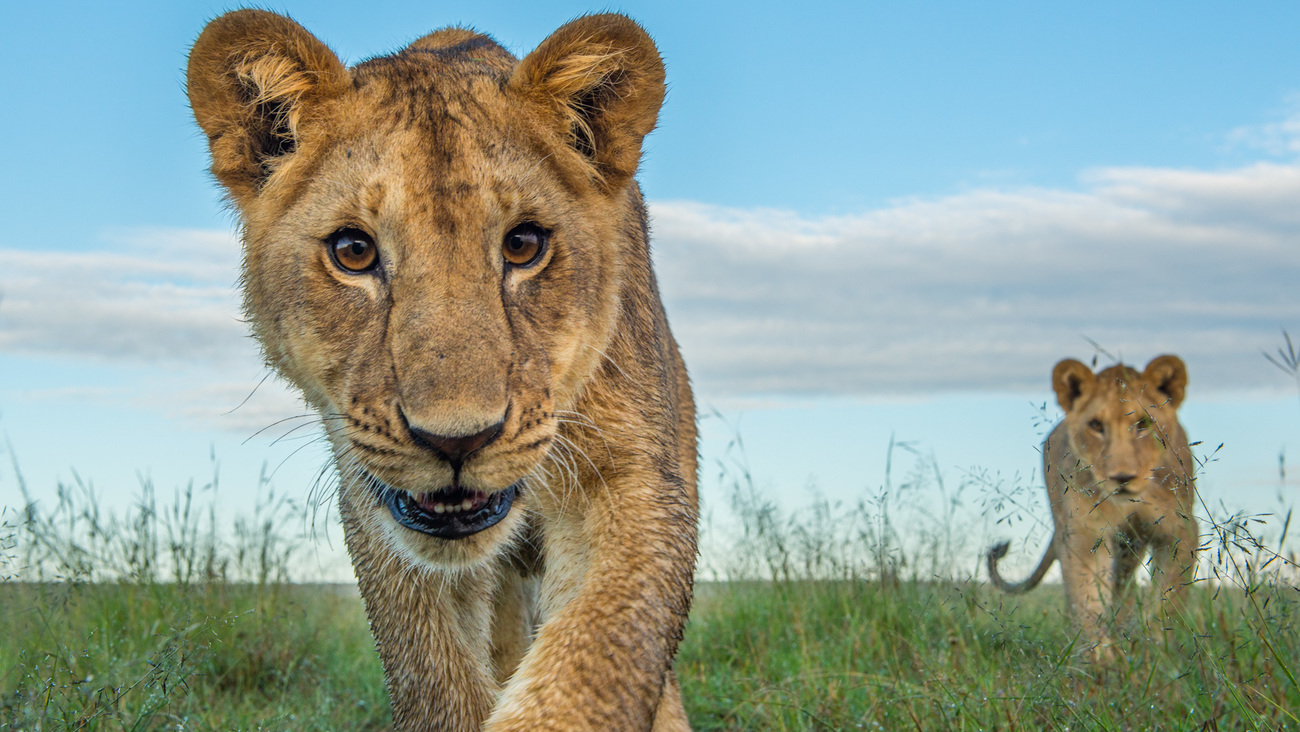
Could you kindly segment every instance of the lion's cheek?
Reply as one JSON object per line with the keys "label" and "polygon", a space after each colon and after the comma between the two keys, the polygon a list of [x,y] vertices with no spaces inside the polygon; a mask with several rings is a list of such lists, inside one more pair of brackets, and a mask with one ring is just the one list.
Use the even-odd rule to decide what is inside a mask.
{"label": "lion's cheek", "polygon": [[609,357],[612,341],[627,334],[619,332],[620,320],[619,316],[620,302],[613,290],[618,282],[603,267],[594,272],[582,292],[563,315],[565,327],[555,332],[556,346],[552,352],[564,354],[553,367],[553,380],[560,386],[557,397],[562,403],[576,399],[584,384],[603,368],[608,368],[622,375],[622,367]]}
{"label": "lion's cheek", "polygon": [[342,285],[312,261],[288,266],[272,267],[253,276],[279,281],[274,287],[278,297],[259,297],[251,316],[258,323],[261,342],[277,344],[277,354],[271,354],[275,367],[283,376],[303,390],[309,401],[318,406],[338,407],[354,368],[377,368],[375,354],[382,354],[382,314],[380,306],[364,288]]}
{"label": "lion's cheek", "polygon": [[607,351],[607,337],[582,315],[565,320],[564,327],[546,335],[547,349],[550,356],[550,369],[549,380],[554,386],[554,399],[566,409],[575,402],[583,387],[600,367]]}
{"label": "lion's cheek", "polygon": [[511,318],[516,343],[514,360],[517,367],[526,360],[530,361],[529,378],[545,384],[548,397],[563,408],[571,407],[583,385],[598,367],[608,344],[610,325],[600,325],[616,319],[602,307],[605,280],[594,272],[584,281],[581,276],[586,269],[565,262],[560,265],[564,269],[528,292],[532,297],[523,298],[512,304],[517,314]]}

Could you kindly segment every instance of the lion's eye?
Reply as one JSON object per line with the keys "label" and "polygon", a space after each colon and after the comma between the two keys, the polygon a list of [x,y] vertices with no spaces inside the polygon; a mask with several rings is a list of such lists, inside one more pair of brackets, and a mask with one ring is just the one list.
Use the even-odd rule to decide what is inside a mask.
{"label": "lion's eye", "polygon": [[502,248],[503,256],[508,263],[517,267],[526,267],[534,264],[541,259],[548,242],[548,231],[533,223],[523,223],[510,230],[503,239]]}
{"label": "lion's eye", "polygon": [[1137,422],[1135,426],[1138,434],[1145,434],[1151,427],[1151,421],[1147,418],[1143,418]]}
{"label": "lion's eye", "polygon": [[1104,434],[1105,429],[1103,424],[1100,420],[1096,419],[1092,419],[1088,424],[1088,428],[1100,434]]}
{"label": "lion's eye", "polygon": [[331,235],[327,242],[331,257],[335,264],[345,271],[351,273],[360,273],[373,269],[379,261],[377,246],[366,233],[354,228],[346,228],[338,231]]}

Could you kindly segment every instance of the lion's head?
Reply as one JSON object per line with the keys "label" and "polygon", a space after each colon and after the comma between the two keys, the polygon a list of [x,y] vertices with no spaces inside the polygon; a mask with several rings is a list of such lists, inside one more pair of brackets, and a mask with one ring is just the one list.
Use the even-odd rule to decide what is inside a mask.
{"label": "lion's head", "polygon": [[224,16],[206,27],[189,58],[188,91],[195,116],[209,139],[214,174],[227,191],[244,224],[244,307],[269,364],[300,388],[306,400],[322,415],[353,507],[414,558],[448,567],[481,561],[510,539],[528,506],[527,487],[557,435],[557,412],[574,403],[611,337],[629,260],[646,257],[640,194],[633,181],[643,137],[654,127],[664,91],[662,62],[646,33],[622,16],[589,16],[561,28],[520,62],[486,36],[451,28],[421,38],[400,52],[346,68],[326,46],[297,24],[276,14],[246,9]]}
{"label": "lion's head", "polygon": [[1054,367],[1052,380],[1059,404],[1066,411],[1063,423],[1072,456],[1092,472],[1092,483],[1080,485],[1082,489],[1108,494],[1139,496],[1157,486],[1173,489],[1176,481],[1186,480],[1185,472],[1190,466],[1175,471],[1168,458],[1170,450],[1184,441],[1175,412],[1184,399],[1187,380],[1185,365],[1178,356],[1164,355],[1152,360],[1142,373],[1121,363],[1096,373],[1079,361],[1065,358]]}

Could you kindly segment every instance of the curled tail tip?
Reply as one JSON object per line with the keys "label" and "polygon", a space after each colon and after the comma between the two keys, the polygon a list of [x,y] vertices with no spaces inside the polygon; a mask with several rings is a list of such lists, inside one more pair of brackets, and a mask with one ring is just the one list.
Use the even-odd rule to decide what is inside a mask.
{"label": "curled tail tip", "polygon": [[1010,545],[1010,541],[1003,541],[991,547],[988,553],[988,556],[991,562],[995,562],[1005,557],[1008,552]]}

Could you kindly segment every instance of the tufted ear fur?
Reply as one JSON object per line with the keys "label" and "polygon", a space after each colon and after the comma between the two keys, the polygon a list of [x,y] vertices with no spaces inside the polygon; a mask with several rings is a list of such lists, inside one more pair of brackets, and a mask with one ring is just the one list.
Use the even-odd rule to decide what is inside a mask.
{"label": "tufted ear fur", "polygon": [[1095,375],[1091,369],[1079,361],[1072,359],[1064,359],[1056,364],[1053,370],[1052,379],[1053,387],[1057,396],[1058,403],[1065,412],[1070,412],[1076,402],[1090,390],[1095,382]]}
{"label": "tufted ear fur", "polygon": [[553,113],[553,126],[590,165],[593,178],[609,192],[619,189],[634,175],[639,164],[643,138],[654,128],[665,93],[665,69],[653,41],[639,25],[621,14],[605,14],[582,17],[558,29],[520,63],[509,82],[510,87]]}
{"label": "tufted ear fur", "polygon": [[226,187],[237,204],[244,205],[256,196],[260,187],[282,161],[293,153],[299,142],[299,124],[315,103],[342,93],[350,86],[349,72],[330,49],[294,21],[274,13],[250,8],[227,13],[207,25],[193,46],[188,60],[187,91],[194,117],[208,138],[214,176]]}
{"label": "tufted ear fur", "polygon": [[1169,398],[1170,405],[1176,409],[1180,406],[1185,396],[1187,381],[1187,376],[1185,364],[1178,356],[1165,354],[1154,358],[1145,368],[1144,377],[1147,382],[1154,385]]}

